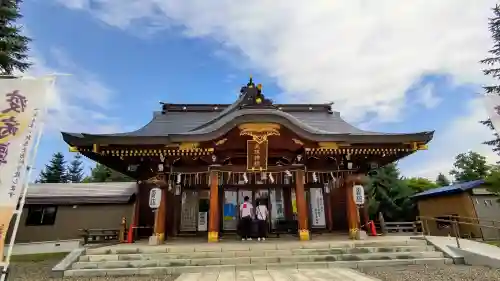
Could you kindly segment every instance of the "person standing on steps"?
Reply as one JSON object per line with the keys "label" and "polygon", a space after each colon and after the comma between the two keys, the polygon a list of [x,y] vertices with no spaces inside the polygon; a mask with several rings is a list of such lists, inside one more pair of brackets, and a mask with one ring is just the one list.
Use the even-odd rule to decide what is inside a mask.
{"label": "person standing on steps", "polygon": [[267,223],[268,211],[265,200],[264,199],[260,199],[257,203],[256,214],[258,226],[258,241],[265,241],[267,234],[267,230],[268,226]]}
{"label": "person standing on steps", "polygon": [[242,241],[248,240],[252,240],[251,236],[252,228],[253,209],[253,205],[249,202],[249,197],[245,195],[244,200],[244,201],[240,206],[241,229],[242,235]]}

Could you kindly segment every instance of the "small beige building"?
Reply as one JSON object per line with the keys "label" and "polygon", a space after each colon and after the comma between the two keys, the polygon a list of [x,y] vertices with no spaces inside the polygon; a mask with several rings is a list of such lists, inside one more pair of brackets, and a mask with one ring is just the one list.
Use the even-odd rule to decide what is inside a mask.
{"label": "small beige building", "polygon": [[[135,195],[137,186],[136,182],[107,182],[105,183],[56,183],[30,184],[28,191],[25,205],[23,209],[15,243],[23,243],[77,239],[81,238],[79,229],[102,229],[119,228],[122,217],[126,218],[127,222],[131,222],[134,215]],[[6,242],[9,241],[14,223],[14,219],[10,226]]]}
{"label": "small beige building", "polygon": [[[459,225],[460,237],[481,238],[485,240],[500,240],[500,204],[497,196],[489,192],[483,179],[435,188],[412,196],[416,199],[420,216],[437,219],[448,219],[452,216],[459,217]],[[438,235],[442,236],[453,235],[452,226],[446,223],[437,223],[431,219],[427,220],[428,229],[431,235]],[[490,227],[481,227],[477,225],[492,226]],[[469,225],[465,223],[474,224],[476,225]]]}

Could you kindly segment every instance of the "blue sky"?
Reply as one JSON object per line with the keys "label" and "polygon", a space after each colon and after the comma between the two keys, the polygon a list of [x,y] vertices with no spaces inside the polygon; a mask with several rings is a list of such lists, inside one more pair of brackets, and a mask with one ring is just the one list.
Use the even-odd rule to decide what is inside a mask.
{"label": "blue sky", "polygon": [[253,1],[242,6],[225,1],[209,4],[200,0],[172,1],[143,0],[139,5],[133,1],[89,0],[25,0],[22,6],[26,31],[32,38],[33,73],[37,76],[56,72],[72,74],[58,78],[57,92],[50,96],[48,125],[37,156],[36,175],[54,152],[62,151],[71,157],[59,134],[61,130],[67,131],[109,133],[136,129],[150,120],[153,110],[159,110],[159,101],[194,103],[232,103],[239,88],[251,75],[263,84],[265,93],[280,102],[335,102],[336,109],[349,121],[365,129],[387,132],[407,132],[437,130],[430,149],[399,161],[403,175],[435,178],[438,172],[449,172],[455,154],[472,150],[482,153],[492,162],[499,158],[480,142],[490,138],[491,133],[477,122],[486,116],[480,100],[480,85],[487,82],[477,61],[484,57],[491,44],[487,27],[487,18],[495,1],[458,1],[423,1],[403,6],[394,1],[378,1],[381,5],[372,5],[359,1],[313,1],[314,5],[295,4],[284,1]]}

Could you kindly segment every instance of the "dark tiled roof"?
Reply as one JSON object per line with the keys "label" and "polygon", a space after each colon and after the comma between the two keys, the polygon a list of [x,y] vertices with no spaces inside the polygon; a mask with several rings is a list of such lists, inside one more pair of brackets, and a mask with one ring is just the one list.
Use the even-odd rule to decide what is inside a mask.
{"label": "dark tiled roof", "polygon": [[[321,111],[317,110],[307,111],[290,110],[289,113],[286,109],[280,110],[268,108],[260,108],[255,109],[245,109],[235,110],[222,117],[221,112],[215,111],[170,111],[163,114],[160,112],[155,112],[152,120],[143,127],[135,131],[126,133],[99,135],[99,136],[122,137],[166,137],[176,135],[199,135],[212,133],[220,129],[238,118],[252,117],[256,119],[247,121],[265,120],[265,118],[270,118],[266,121],[286,121],[312,135],[339,135],[362,136],[405,136],[406,134],[382,133],[377,132],[365,131],[355,127],[347,122],[341,117],[339,112],[334,112],[330,113],[325,110]],[[432,138],[432,132],[422,132],[426,142]],[[69,134],[75,137],[82,138],[82,134]],[[410,139],[414,134],[407,134]]]}
{"label": "dark tiled roof", "polygon": [[89,204],[99,204],[126,203],[130,201],[132,197],[136,192],[138,185],[134,182],[106,182],[102,183],[53,183],[31,184],[29,186],[26,199],[26,204],[47,204],[66,205]]}
{"label": "dark tiled roof", "polygon": [[100,143],[103,139],[112,140],[108,137],[115,137],[111,143],[116,144],[130,143],[131,138],[141,137],[142,144],[162,144],[170,142],[187,141],[205,141],[218,138],[239,124],[247,122],[271,122],[278,123],[294,131],[300,136],[313,140],[324,141],[385,142],[407,142],[414,141],[427,142],[432,139],[433,132],[424,132],[413,134],[399,134],[381,133],[365,131],[355,127],[343,120],[338,112],[332,112],[331,104],[274,104],[263,96],[258,85],[253,84],[252,78],[249,83],[241,89],[239,98],[232,104],[162,104],[162,112],[155,112],[152,121],[143,127],[135,131],[126,133],[98,135],[84,134],[63,133],[64,140],[71,145]]}
{"label": "dark tiled roof", "polygon": [[458,183],[453,185],[448,186],[444,186],[432,189],[416,194],[411,197],[416,198],[421,198],[428,197],[441,196],[459,193],[470,190],[484,184],[485,180],[479,179],[481,180],[476,180],[462,183]]}

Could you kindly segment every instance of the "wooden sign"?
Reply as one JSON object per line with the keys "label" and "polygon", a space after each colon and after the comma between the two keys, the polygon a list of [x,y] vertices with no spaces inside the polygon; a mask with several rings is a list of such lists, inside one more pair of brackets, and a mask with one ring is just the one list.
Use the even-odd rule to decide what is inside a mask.
{"label": "wooden sign", "polygon": [[247,140],[247,170],[254,171],[260,171],[267,170],[268,160],[268,141],[266,140],[260,143],[254,140]]}

